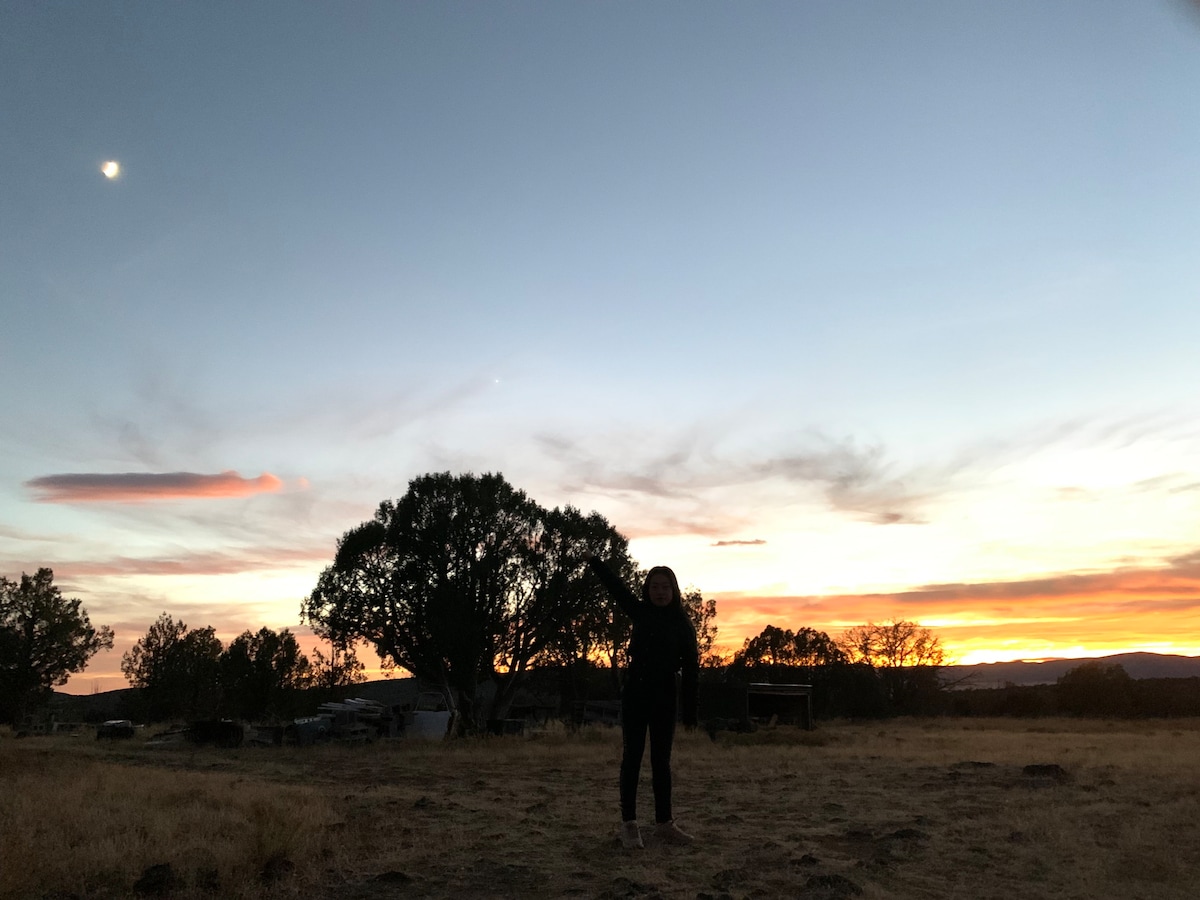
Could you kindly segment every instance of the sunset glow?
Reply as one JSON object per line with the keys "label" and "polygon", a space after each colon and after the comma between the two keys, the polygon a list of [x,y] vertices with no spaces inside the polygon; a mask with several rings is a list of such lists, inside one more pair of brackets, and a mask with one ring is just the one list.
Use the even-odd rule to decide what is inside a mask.
{"label": "sunset glow", "polygon": [[497,472],[540,504],[598,511],[627,538],[640,565],[666,564],[718,605],[719,642],[730,652],[768,625],[827,631],[900,618],[927,624],[959,662],[1123,652],[1200,653],[1200,334],[1196,84],[1200,82],[1200,21],[1187,3],[860,3],[668,6],[533,3],[529,4],[376,4],[364,20],[336,5],[300,4],[283,25],[252,4],[91,5],[78,17],[30,3],[8,22],[0,68],[21,90],[0,91],[6,162],[0,181],[0,392],[0,576],[43,568],[117,638],[68,688],[118,687],[120,657],[163,611],[228,638],[246,629],[299,627],[299,607],[344,535],[426,472]]}

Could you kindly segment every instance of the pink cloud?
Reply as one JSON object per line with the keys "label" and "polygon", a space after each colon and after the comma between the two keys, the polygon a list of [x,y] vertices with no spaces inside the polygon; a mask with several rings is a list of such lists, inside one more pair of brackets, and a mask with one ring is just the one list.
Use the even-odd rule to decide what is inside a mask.
{"label": "pink cloud", "polygon": [[81,503],[104,502],[134,503],[191,498],[220,498],[241,497],[280,490],[284,483],[273,474],[265,473],[254,479],[243,478],[236,472],[232,470],[212,475],[183,472],[165,473],[70,473],[45,476],[27,481],[25,486],[36,492],[38,503]]}

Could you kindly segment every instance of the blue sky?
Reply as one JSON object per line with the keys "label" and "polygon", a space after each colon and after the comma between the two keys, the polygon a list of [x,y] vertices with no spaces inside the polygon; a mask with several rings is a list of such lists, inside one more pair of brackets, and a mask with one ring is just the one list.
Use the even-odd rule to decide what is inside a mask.
{"label": "blue sky", "polygon": [[[1184,2],[417,4],[0,3],[0,415],[0,572],[11,577],[45,564],[119,639],[84,677],[102,680],[161,610],[231,636],[246,627],[290,625],[338,536],[424,471],[499,471],[543,503],[598,509],[630,537],[643,564],[667,563],[718,601],[732,643],[768,623],[836,629],[856,615],[936,618],[965,659],[1147,647],[1200,653],[1190,581],[1169,621],[1138,604],[1113,617],[1094,616],[1090,593],[1061,608],[985,609],[971,592],[936,614],[911,596],[930,585],[1012,585],[1083,576],[1177,575],[1198,545],[1196,335],[1200,329],[1200,12]],[[111,487],[129,473],[159,477],[141,497],[63,492],[62,475],[93,475]],[[181,489],[172,472],[212,478]],[[99,172],[106,159],[123,166],[115,181]],[[1147,623],[1123,639],[1119,621]]]}

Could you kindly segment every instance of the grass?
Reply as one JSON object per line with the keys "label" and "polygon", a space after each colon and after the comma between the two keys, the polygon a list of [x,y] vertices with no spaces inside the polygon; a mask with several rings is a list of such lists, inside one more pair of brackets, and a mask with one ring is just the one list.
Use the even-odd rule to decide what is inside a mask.
{"label": "grass", "polygon": [[[1133,722],[940,720],[831,724],[811,733],[782,729],[747,735],[680,734],[674,764],[677,821],[698,838],[696,846],[623,851],[616,842],[618,734],[615,730],[553,731],[532,738],[479,739],[442,744],[383,742],[365,747],[203,749],[154,747],[141,740],[108,745],[80,737],[0,738],[0,898],[125,897],[153,865],[170,864],[172,897],[617,897],[1004,898],[1191,898],[1200,864],[1200,721]],[[640,799],[647,820],[651,809],[647,760]],[[1030,765],[1059,765],[1058,774],[1025,774]]]}

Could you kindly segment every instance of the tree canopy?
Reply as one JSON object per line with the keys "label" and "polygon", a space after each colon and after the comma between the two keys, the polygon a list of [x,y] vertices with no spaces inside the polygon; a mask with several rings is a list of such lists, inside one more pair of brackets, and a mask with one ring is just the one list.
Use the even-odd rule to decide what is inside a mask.
{"label": "tree canopy", "polygon": [[1128,716],[1134,708],[1134,681],[1120,664],[1109,663],[1102,660],[1091,660],[1068,671],[1057,680],[1058,707],[1063,712],[1083,716]]}
{"label": "tree canopy", "polygon": [[222,646],[212,627],[189,630],[183,621],[176,621],[164,611],[122,659],[121,668],[130,684],[143,690],[146,716],[153,721],[179,716],[188,717],[206,717],[214,715],[220,706],[220,661]]}
{"label": "tree canopy", "polygon": [[876,668],[893,669],[924,666],[937,668],[945,665],[945,653],[937,636],[933,631],[914,622],[899,619],[883,623],[871,622],[848,629],[841,638],[840,645],[851,662],[864,662]]}
{"label": "tree canopy", "polygon": [[938,707],[943,690],[937,674],[946,657],[935,633],[912,622],[898,620],[882,624],[870,623],[852,627],[836,640],[824,632],[804,626],[793,631],[768,624],[758,635],[747,639],[735,654],[727,673],[736,678],[782,683],[789,681],[812,684],[814,708],[818,716],[875,716],[902,713],[930,712]]}
{"label": "tree canopy", "polygon": [[[371,644],[382,658],[452,693],[468,721],[502,714],[520,677],[535,659],[551,654],[579,654],[603,642],[604,624],[593,612],[602,602],[597,584],[585,577],[587,556],[600,555],[610,559],[627,557],[627,542],[602,516],[568,507],[546,510],[499,475],[436,473],[414,478],[402,498],[381,502],[373,519],[347,531],[338,543],[333,563],[322,572],[315,589],[302,605],[302,616],[319,634],[341,647],[361,638]],[[481,680],[493,680],[497,688],[490,710],[474,710],[475,688]]]}
{"label": "tree canopy", "polygon": [[314,680],[313,667],[302,651],[294,635],[286,628],[279,633],[263,626],[258,632],[246,631],[234,639],[220,656],[219,664],[222,693],[222,714],[247,719],[260,719],[290,712],[297,693],[312,685]]}
{"label": "tree canopy", "polygon": [[286,628],[278,632],[266,627],[238,635],[224,648],[211,627],[192,629],[164,612],[122,658],[122,669],[131,685],[140,689],[141,714],[153,721],[177,718],[205,718],[218,715],[251,720],[289,719],[305,707],[303,692],[313,687],[338,688],[361,680],[361,665],[351,651],[327,658],[318,651],[315,665],[302,652],[296,637]]}
{"label": "tree canopy", "polygon": [[842,649],[825,633],[805,626],[795,631],[767,625],[759,635],[745,640],[741,649],[735,654],[733,665],[737,668],[756,670],[789,667],[811,668],[844,664],[848,661]]}
{"label": "tree canopy", "polygon": [[32,576],[23,573],[19,582],[0,577],[0,720],[13,721],[24,715],[31,702],[54,686],[65,684],[70,675],[83,670],[96,652],[113,648],[113,631],[107,626],[93,626],[79,599],[65,598],[53,583],[53,571],[49,568],[41,568]]}
{"label": "tree canopy", "polygon": [[936,706],[942,689],[938,673],[946,662],[946,655],[939,638],[933,631],[914,622],[897,619],[883,623],[869,623],[851,628],[844,633],[839,643],[850,662],[870,666],[875,672],[883,689],[890,709],[895,712],[916,713],[928,711]]}

